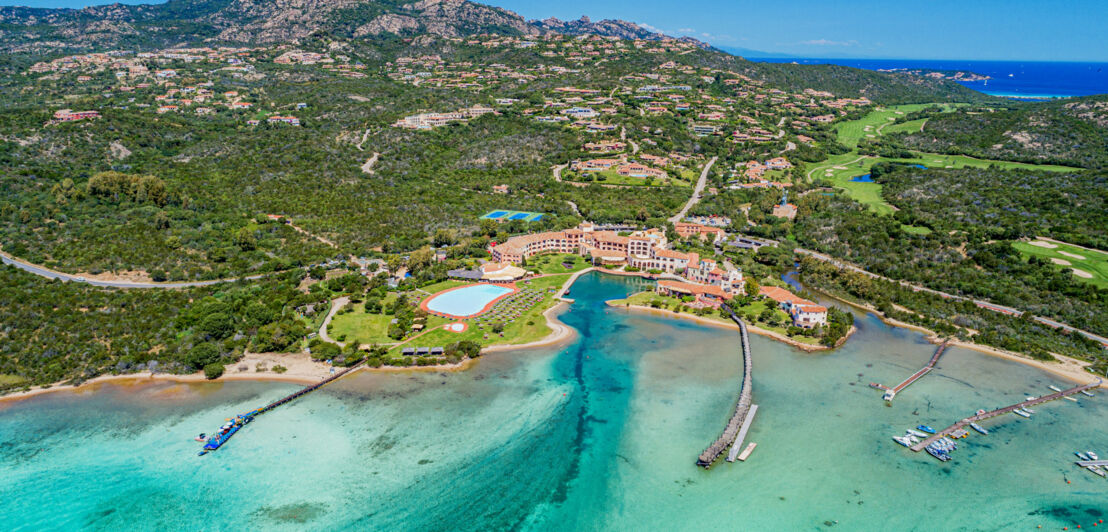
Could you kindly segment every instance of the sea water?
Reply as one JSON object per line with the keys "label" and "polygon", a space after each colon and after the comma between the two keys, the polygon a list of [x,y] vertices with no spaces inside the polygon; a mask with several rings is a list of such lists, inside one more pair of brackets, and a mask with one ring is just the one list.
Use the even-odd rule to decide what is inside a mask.
{"label": "sea water", "polygon": [[499,530],[889,530],[1018,530],[1088,527],[1108,514],[1108,482],[1073,466],[1075,449],[1108,454],[1108,407],[1103,396],[1042,404],[1031,419],[1007,416],[985,422],[989,436],[972,433],[945,464],[895,444],[890,438],[922,423],[941,428],[977,410],[1013,403],[1070,384],[1023,365],[961,349],[948,349],[936,370],[901,393],[888,408],[868,382],[895,384],[925,364],[935,349],[916,332],[888,327],[871,316],[858,316],[858,331],[842,349],[809,354],[752,334],[754,401],[761,407],[746,440],[759,443],[747,462],[718,463],[706,471],[694,465],[697,456],[722,430],[736,399],[743,369],[736,331],[609,307],[602,302],[641,288],[641,281],[592,273],[581,277],[572,289],[576,302],[561,318],[581,334],[567,346],[487,355],[471,370],[451,373],[360,373],[257,418],[219,451],[199,458],[194,435],[218,427],[227,418],[297,389],[292,384],[264,383],[103,385],[80,393],[61,392],[0,405],[0,521],[4,530]]}

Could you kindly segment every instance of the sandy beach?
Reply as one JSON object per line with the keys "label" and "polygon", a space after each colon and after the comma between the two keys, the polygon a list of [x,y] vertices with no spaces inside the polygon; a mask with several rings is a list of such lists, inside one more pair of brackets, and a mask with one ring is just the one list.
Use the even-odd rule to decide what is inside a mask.
{"label": "sandy beach", "polygon": [[[1086,362],[1062,355],[1052,353],[1058,362],[1048,362],[1036,360],[1022,354],[972,342],[955,339],[951,339],[950,344],[955,346],[973,350],[1033,367],[1079,384],[1089,383],[1099,377],[1085,370],[1090,364]],[[847,305],[873,314],[890,326],[909,329],[927,335],[929,340],[935,343],[939,343],[944,339],[935,332],[923,327],[903,322],[889,318],[872,306],[852,302],[827,293],[811,289],[819,294]],[[1100,388],[1108,389],[1108,380],[1101,383]]]}

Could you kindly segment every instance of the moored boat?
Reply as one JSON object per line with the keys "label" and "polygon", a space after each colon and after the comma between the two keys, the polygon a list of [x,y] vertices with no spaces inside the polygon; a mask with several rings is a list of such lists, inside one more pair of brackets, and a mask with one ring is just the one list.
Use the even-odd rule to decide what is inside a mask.
{"label": "moored boat", "polygon": [[1052,390],[1056,392],[1061,392],[1062,390],[1056,386],[1052,385],[1047,386]]}
{"label": "moored boat", "polygon": [[916,427],[919,430],[929,434],[935,434],[936,431],[931,427],[926,425],[921,424]]}
{"label": "moored boat", "polygon": [[891,438],[899,444],[904,445],[902,446],[909,447],[912,443],[907,436],[895,436]]}
{"label": "moored boat", "polygon": [[944,452],[928,445],[925,449],[930,455],[938,459],[943,462],[949,461],[951,458]]}
{"label": "moored boat", "polygon": [[1098,456],[1095,452],[1091,451],[1086,451],[1086,453],[1089,457],[1090,459],[1095,461],[1100,460]]}
{"label": "moored boat", "polygon": [[985,429],[976,423],[970,423],[970,427],[974,429],[976,431],[986,436],[989,432]]}
{"label": "moored boat", "polygon": [[1015,414],[1025,418],[1030,418],[1031,414],[1022,410],[1023,409],[1017,409],[1012,412]]}
{"label": "moored boat", "polygon": [[1080,393],[1088,397],[1094,397],[1094,394],[1091,393],[1086,390],[1081,390]]}
{"label": "moored boat", "polygon": [[927,434],[917,431],[913,429],[909,429],[908,428],[907,433],[913,436],[920,438],[926,438]]}

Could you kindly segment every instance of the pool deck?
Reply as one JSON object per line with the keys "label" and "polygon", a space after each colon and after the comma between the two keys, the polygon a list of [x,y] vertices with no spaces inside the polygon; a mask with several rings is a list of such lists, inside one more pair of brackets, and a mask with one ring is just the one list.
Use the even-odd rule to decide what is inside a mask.
{"label": "pool deck", "polygon": [[[459,320],[463,320],[479,316],[489,311],[497,302],[520,291],[515,282],[510,283],[473,283],[457,287],[442,291],[424,299],[420,304],[421,309],[430,314],[450,319]],[[437,311],[429,309],[429,302],[434,299],[446,293],[471,287],[485,285],[502,287],[511,289],[511,291],[497,297],[489,302],[477,312],[467,315],[456,315]]]}

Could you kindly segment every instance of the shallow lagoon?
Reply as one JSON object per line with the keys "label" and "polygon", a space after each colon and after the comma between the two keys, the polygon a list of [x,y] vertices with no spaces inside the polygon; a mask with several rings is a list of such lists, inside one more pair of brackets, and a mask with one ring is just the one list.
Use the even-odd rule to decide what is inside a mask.
{"label": "shallow lagoon", "polygon": [[91,392],[51,394],[0,406],[0,521],[13,530],[71,529],[214,530],[251,528],[301,530],[367,529],[476,530],[512,528],[553,530],[794,529],[822,530],[1057,529],[1108,517],[1108,482],[1072,466],[1073,450],[1092,449],[1108,456],[1108,408],[1103,397],[1041,404],[1032,420],[1012,416],[986,422],[990,436],[970,435],[947,465],[897,446],[889,437],[922,422],[940,428],[979,408],[1010,403],[1067,383],[1028,367],[962,349],[950,349],[933,373],[911,386],[888,408],[868,382],[897,382],[923,365],[935,348],[912,331],[890,328],[871,317],[858,317],[859,332],[839,351],[811,355],[753,335],[755,402],[761,406],[747,440],[760,444],[746,463],[719,463],[708,472],[693,466],[696,457],[723,427],[740,384],[741,356],[735,332],[605,307],[601,301],[622,296],[635,281],[589,273],[574,286],[575,305],[561,318],[582,333],[568,347],[492,354],[468,371],[456,373],[359,374],[257,419],[217,453],[198,458],[192,436],[219,425],[223,419],[296,389],[294,385],[273,383],[103,385]]}

